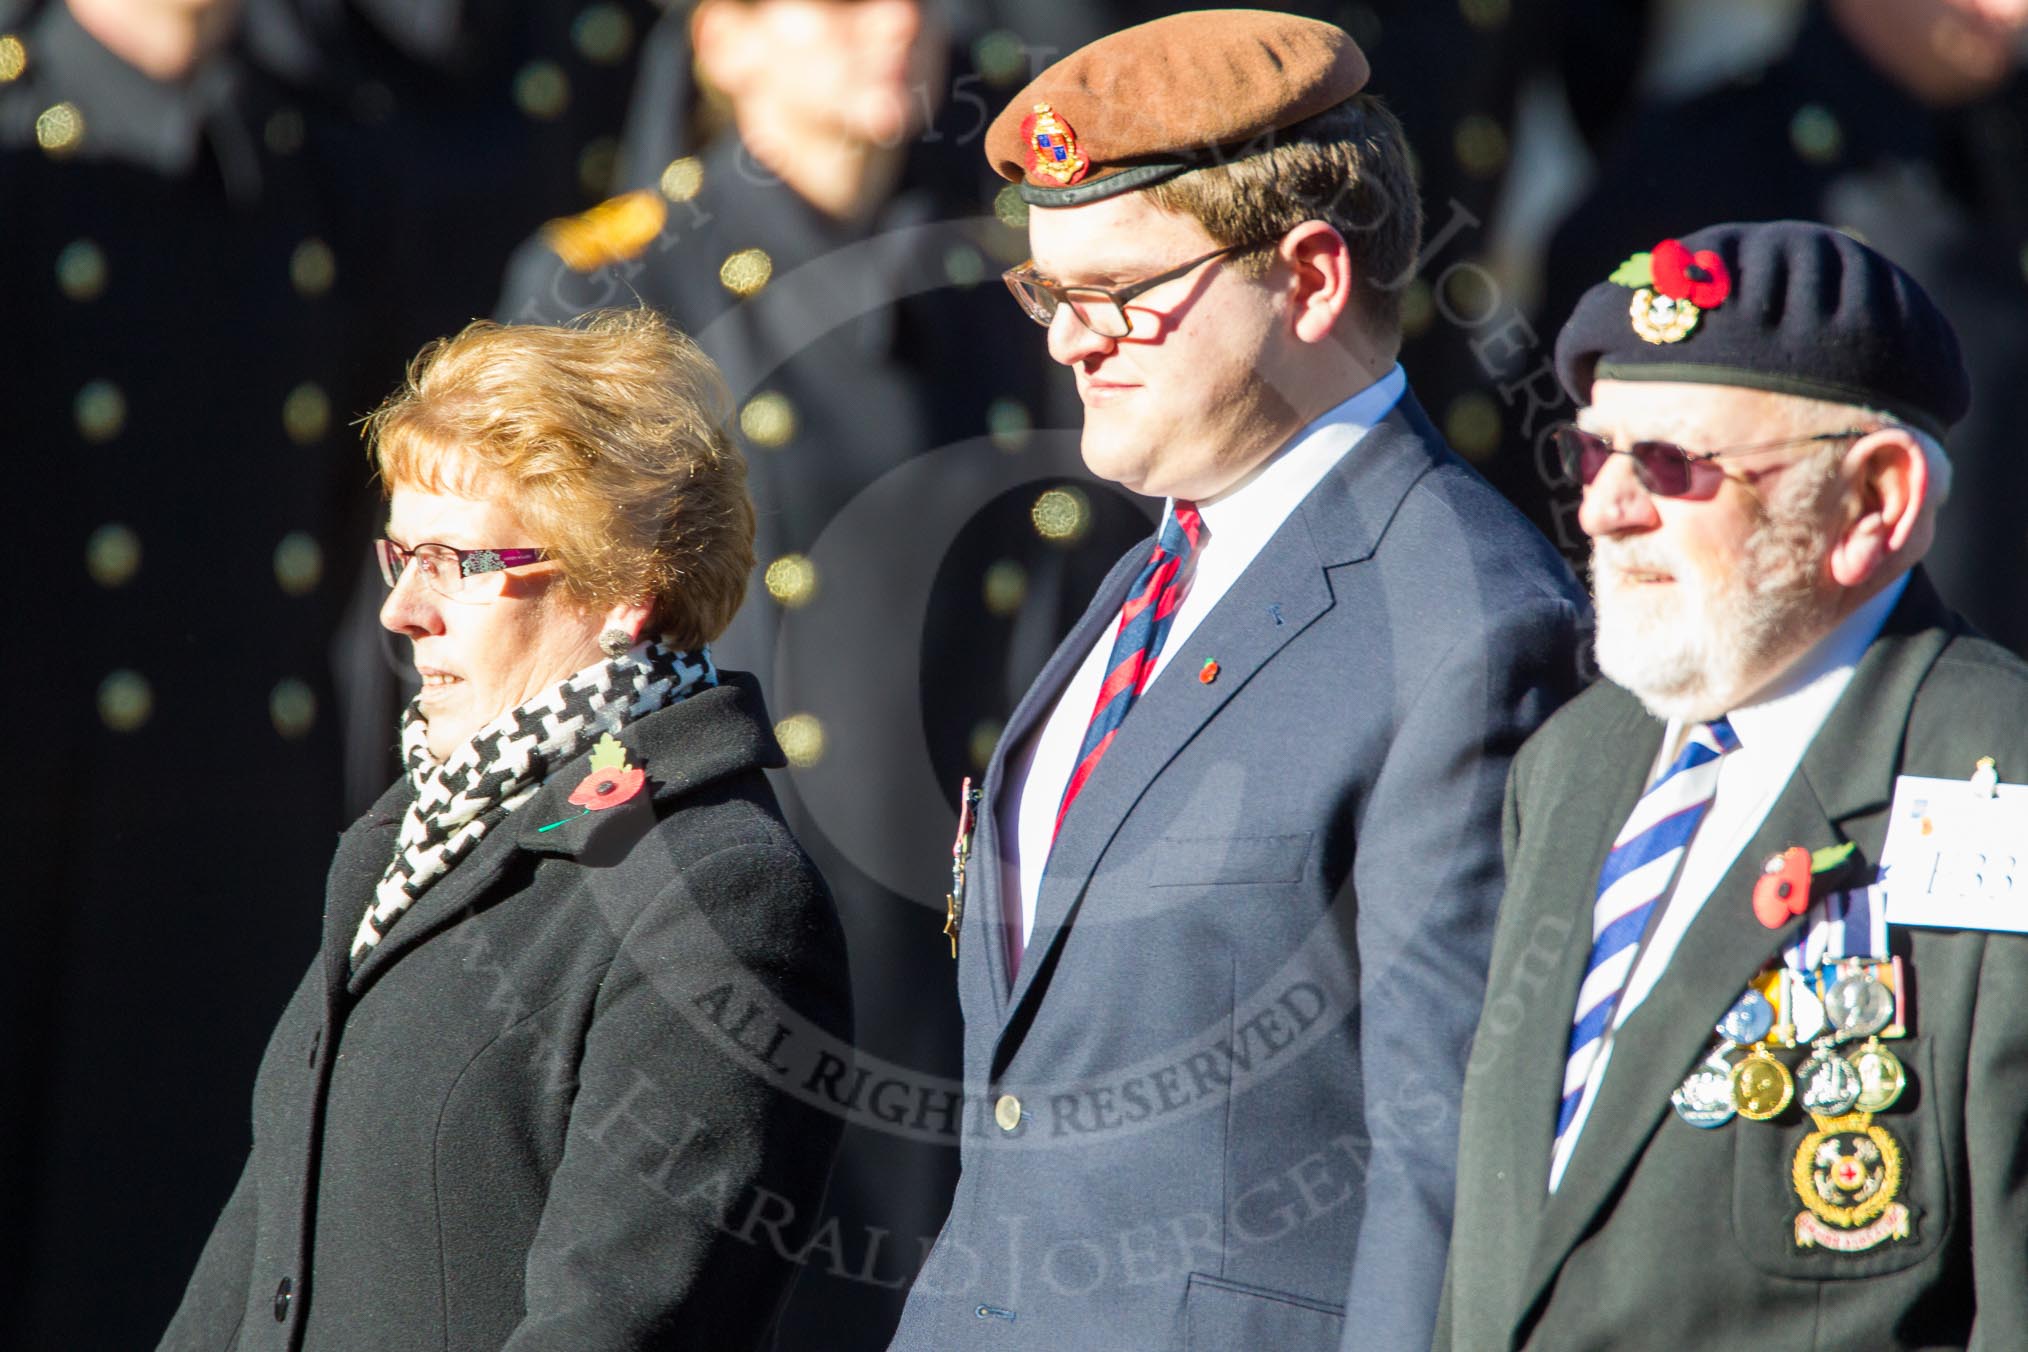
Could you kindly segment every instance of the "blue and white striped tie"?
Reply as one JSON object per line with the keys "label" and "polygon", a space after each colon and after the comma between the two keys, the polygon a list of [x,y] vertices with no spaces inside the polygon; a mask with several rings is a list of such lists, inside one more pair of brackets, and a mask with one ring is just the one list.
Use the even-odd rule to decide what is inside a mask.
{"label": "blue and white striped tie", "polygon": [[1575,1009],[1549,1173],[1552,1191],[1576,1139],[1575,1121],[1588,1081],[1635,960],[1649,918],[1668,889],[1685,852],[1715,793],[1722,755],[1740,746],[1728,722],[1722,718],[1692,728],[1682,752],[1640,799],[1608,853],[1601,873],[1593,919],[1593,941]]}

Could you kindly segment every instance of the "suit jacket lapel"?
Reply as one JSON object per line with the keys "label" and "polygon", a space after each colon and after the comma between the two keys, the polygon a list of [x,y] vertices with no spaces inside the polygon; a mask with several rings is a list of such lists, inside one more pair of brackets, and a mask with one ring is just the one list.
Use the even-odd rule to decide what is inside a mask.
{"label": "suit jacket lapel", "polygon": [[1116,563],[1070,634],[1065,637],[1011,714],[988,768],[988,783],[997,786],[1007,755],[1036,732],[1102,633],[1109,631],[1126,599],[1127,590],[1152,551],[1157,537],[1151,536],[1136,545]]}
{"label": "suit jacket lapel", "polygon": [[[1335,604],[1327,568],[1370,558],[1407,491],[1436,464],[1441,443],[1411,395],[1405,395],[1391,415],[1359,441],[1312,490],[1168,662],[1163,672],[1134,706],[1064,822],[1048,860],[1029,942],[1006,1011],[1007,1025],[1045,981],[1101,856],[1157,775],[1268,660]],[[1207,657],[1218,661],[1218,681],[1207,685],[1192,678]],[[1357,586],[1356,575],[1338,585]]]}
{"label": "suit jacket lapel", "polygon": [[[1515,998],[1522,1006],[1505,1035],[1483,1026],[1473,1053],[1480,1097],[1490,1096],[1501,1105],[1496,1132],[1488,1143],[1500,1164],[1474,1170],[1480,1184],[1504,1191],[1505,1197],[1485,1198],[1479,1212],[1523,1228],[1505,1247],[1527,1253],[1547,1198],[1549,1148],[1554,1136],[1570,1026],[1592,939],[1590,905],[1578,910],[1571,898],[1592,898],[1610,845],[1643,789],[1664,728],[1628,699],[1589,745],[1585,766],[1545,765],[1539,770],[1560,797],[1554,815],[1523,829],[1549,833],[1556,847],[1541,859],[1544,872],[1508,889],[1515,907],[1510,940],[1495,957],[1495,974],[1508,974],[1505,985],[1488,988],[1489,1005]],[[1545,978],[1529,960],[1544,919],[1565,915],[1571,917]],[[1536,863],[1531,850],[1513,860],[1517,869]]]}
{"label": "suit jacket lapel", "polygon": [[[1517,797],[1509,806],[1508,872],[1483,1012],[1468,1061],[1459,1135],[1459,1192],[1451,1251],[1454,1274],[1470,1270],[1473,1279],[1452,1284],[1455,1327],[1485,1331],[1460,1342],[1505,1347],[1504,1335],[1518,1317],[1547,1202],[1548,1162],[1576,997],[1591,942],[1591,906],[1604,856],[1641,792],[1663,729],[1626,695],[1607,687],[1580,697],[1600,702],[1596,721],[1586,720],[1583,739],[1538,741],[1541,760],[1529,762],[1527,781],[1511,786]],[[1496,1329],[1502,1341],[1484,1341]]]}
{"label": "suit jacket lapel", "polygon": [[[1573,1247],[1587,1235],[1669,1110],[1667,1099],[1712,1039],[1712,1028],[1751,979],[1799,935],[1807,917],[1797,917],[1775,932],[1761,926],[1749,910],[1752,887],[1764,860],[1792,844],[1815,850],[1846,842],[1845,822],[1888,806],[1915,691],[1947,640],[1945,610],[1919,570],[1758,830],[1732,863],[1685,933],[1655,988],[1616,1034],[1612,1060],[1558,1192],[1547,1203],[1520,1304],[1523,1328]],[[1567,1036],[1582,960],[1561,974],[1560,1033]],[[1548,1132],[1533,1136],[1535,1172],[1546,1189]],[[1552,1078],[1546,1084],[1561,1082],[1561,1038]],[[1614,833],[1633,799],[1629,798],[1611,825]],[[1592,860],[1593,880],[1603,860],[1603,847]]]}
{"label": "suit jacket lapel", "polygon": [[1130,550],[1112,569],[1077,624],[1061,643],[1014,710],[990,760],[982,789],[961,928],[961,960],[967,947],[984,958],[998,1016],[1005,1017],[1009,985],[1004,927],[1008,918],[1002,895],[1002,871],[998,813],[1009,757],[1017,755],[1035,734],[1094,645],[1115,621],[1135,576],[1152,550],[1156,538],[1151,536]]}
{"label": "suit jacket lapel", "polygon": [[[1739,854],[1689,926],[1654,989],[1615,1034],[1610,1064],[1557,1193],[1546,1201],[1538,1244],[1524,1290],[1524,1308],[1545,1292],[1549,1280],[1610,1199],[1670,1109],[1667,1099],[1712,1041],[1714,1026],[1747,985],[1802,930],[1803,917],[1794,917],[1781,930],[1769,931],[1754,918],[1748,902],[1764,858],[1794,844],[1813,850],[1838,843],[1840,837],[1806,778],[1799,773],[1789,783],[1748,845]],[[1575,984],[1566,1002],[1564,1030],[1575,1005]]]}
{"label": "suit jacket lapel", "polygon": [[[1051,955],[1069,928],[1098,860],[1128,815],[1160,772],[1269,658],[1331,606],[1331,595],[1301,522],[1293,519],[1240,577],[1137,702],[1068,814],[1052,849],[1037,900],[1035,921],[1009,1008],[1015,1011],[1050,963]],[[1222,670],[1217,681],[1206,686],[1192,675],[1207,654],[1215,654]],[[1268,607],[1280,605],[1280,624]]]}
{"label": "suit jacket lapel", "polygon": [[1899,751],[1918,689],[1952,635],[1965,627],[1940,600],[1923,569],[1917,566],[1902,597],[1888,617],[1881,634],[1855,670],[1853,680],[1804,758],[1802,769],[1815,786],[1832,819],[1840,821],[1889,807],[1901,760]]}

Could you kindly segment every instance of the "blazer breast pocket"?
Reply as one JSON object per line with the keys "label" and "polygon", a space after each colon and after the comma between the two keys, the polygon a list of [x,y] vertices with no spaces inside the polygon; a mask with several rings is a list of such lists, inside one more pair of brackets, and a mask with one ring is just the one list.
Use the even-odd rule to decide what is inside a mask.
{"label": "blazer breast pocket", "polygon": [[1786,1278],[1825,1280],[1861,1279],[1902,1271],[1934,1255],[1952,1223],[1939,1103],[1933,1084],[1929,1041],[1917,1038],[1886,1044],[1903,1063],[1909,1080],[1901,1098],[1885,1112],[1828,1118],[1822,1130],[1810,1115],[1792,1108],[1775,1122],[1759,1123],[1737,1118],[1724,1129],[1736,1132],[1732,1230],[1745,1256],[1764,1273]]}
{"label": "blazer breast pocket", "polygon": [[1193,1272],[1189,1277],[1185,1294],[1185,1347],[1188,1352],[1233,1352],[1237,1349],[1273,1349],[1277,1352],[1337,1352],[1344,1326],[1342,1307]]}
{"label": "blazer breast pocket", "polygon": [[1292,883],[1301,880],[1308,862],[1312,833],[1300,834],[1166,837],[1157,842],[1146,864],[1146,882],[1152,886],[1197,886],[1221,884]]}

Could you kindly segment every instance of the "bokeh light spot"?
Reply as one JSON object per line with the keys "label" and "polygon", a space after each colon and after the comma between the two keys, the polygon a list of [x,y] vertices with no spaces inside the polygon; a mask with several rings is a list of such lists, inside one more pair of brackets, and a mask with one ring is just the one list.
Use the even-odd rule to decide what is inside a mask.
{"label": "bokeh light spot", "polygon": [[1037,534],[1049,542],[1065,546],[1077,543],[1088,533],[1091,522],[1090,502],[1080,490],[1070,487],[1048,489],[1038,497],[1031,510],[1031,518]]}
{"label": "bokeh light spot", "polygon": [[141,540],[132,529],[122,523],[106,523],[93,531],[87,542],[86,563],[89,574],[101,586],[112,588],[120,587],[131,581],[138,571],[142,557]]}

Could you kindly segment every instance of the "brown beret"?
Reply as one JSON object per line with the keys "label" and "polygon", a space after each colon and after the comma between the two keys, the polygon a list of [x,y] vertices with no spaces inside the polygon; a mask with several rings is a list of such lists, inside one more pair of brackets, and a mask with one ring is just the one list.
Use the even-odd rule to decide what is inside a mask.
{"label": "brown beret", "polygon": [[1149,186],[1189,170],[1266,147],[1273,133],[1342,103],[1364,88],[1370,67],[1352,38],[1337,26],[1284,13],[1235,9],[1188,12],[1158,19],[1101,38],[1051,66],[1023,89],[990,126],[985,143],[990,164],[1033,206],[1068,207]]}

